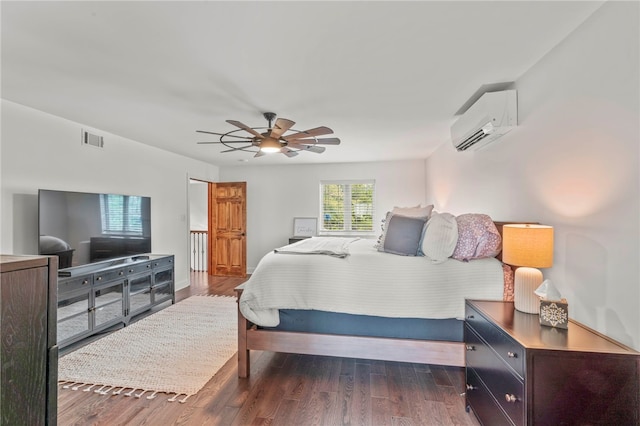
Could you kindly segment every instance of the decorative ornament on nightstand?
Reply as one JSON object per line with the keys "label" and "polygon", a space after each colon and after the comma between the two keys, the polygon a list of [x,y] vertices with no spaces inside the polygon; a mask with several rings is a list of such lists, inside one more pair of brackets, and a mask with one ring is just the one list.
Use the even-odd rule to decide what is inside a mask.
{"label": "decorative ornament on nightstand", "polygon": [[543,281],[543,274],[538,268],[547,268],[553,266],[553,227],[544,225],[530,224],[509,224],[503,226],[503,262],[510,265],[517,266],[514,282],[514,301],[515,309],[522,312],[533,314],[538,314],[540,309],[540,299],[534,292]]}
{"label": "decorative ornament on nightstand", "polygon": [[551,281],[547,279],[535,290],[535,294],[540,297],[540,313],[539,320],[541,325],[567,329],[568,327],[568,304],[566,299],[562,298],[560,292]]}

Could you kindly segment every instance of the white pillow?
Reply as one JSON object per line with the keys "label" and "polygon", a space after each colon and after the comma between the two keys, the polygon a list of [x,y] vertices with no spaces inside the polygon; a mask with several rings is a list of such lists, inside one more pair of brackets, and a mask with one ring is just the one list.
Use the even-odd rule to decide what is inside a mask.
{"label": "white pillow", "polygon": [[434,207],[433,205],[429,205],[422,207],[419,205],[415,207],[394,207],[391,213],[407,217],[418,217],[429,218]]}
{"label": "white pillow", "polygon": [[425,226],[424,235],[421,244],[421,249],[425,256],[434,264],[442,263],[448,259],[453,253],[456,247],[458,239],[458,225],[455,216],[449,213],[439,213],[433,212]]}

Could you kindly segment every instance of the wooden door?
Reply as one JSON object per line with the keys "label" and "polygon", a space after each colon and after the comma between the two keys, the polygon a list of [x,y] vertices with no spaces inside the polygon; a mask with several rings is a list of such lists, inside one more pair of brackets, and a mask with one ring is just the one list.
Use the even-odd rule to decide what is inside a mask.
{"label": "wooden door", "polygon": [[246,277],[246,182],[233,182],[229,183],[209,183],[209,275]]}

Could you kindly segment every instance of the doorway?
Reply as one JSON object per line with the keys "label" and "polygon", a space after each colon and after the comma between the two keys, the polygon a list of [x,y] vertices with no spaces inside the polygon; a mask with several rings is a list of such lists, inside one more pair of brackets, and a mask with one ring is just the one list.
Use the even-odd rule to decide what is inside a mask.
{"label": "doorway", "polygon": [[189,242],[190,270],[193,272],[207,272],[208,268],[208,231],[209,227],[208,210],[208,188],[209,182],[189,178],[188,188],[189,210]]}

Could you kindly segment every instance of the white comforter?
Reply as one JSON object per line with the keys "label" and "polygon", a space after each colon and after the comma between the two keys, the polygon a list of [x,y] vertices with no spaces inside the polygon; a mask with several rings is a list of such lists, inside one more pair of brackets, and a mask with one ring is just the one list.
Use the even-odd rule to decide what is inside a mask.
{"label": "white comforter", "polygon": [[279,309],[295,309],[318,310],[374,316],[441,319],[448,318],[464,318],[464,298],[502,300],[504,280],[501,262],[493,258],[462,262],[450,259],[441,264],[433,264],[422,257],[410,257],[378,252],[374,247],[375,240],[362,239],[349,244],[350,255],[344,258],[322,255],[308,255],[272,253],[265,255],[250,278],[243,286],[244,290],[239,303],[241,312],[249,321],[262,326],[277,326],[279,322]]}
{"label": "white comforter", "polygon": [[284,254],[300,254],[323,255],[335,256],[336,257],[343,258],[349,255],[349,245],[360,238],[341,238],[319,237],[312,237],[314,238],[305,239],[300,241],[274,250],[274,252]]}

